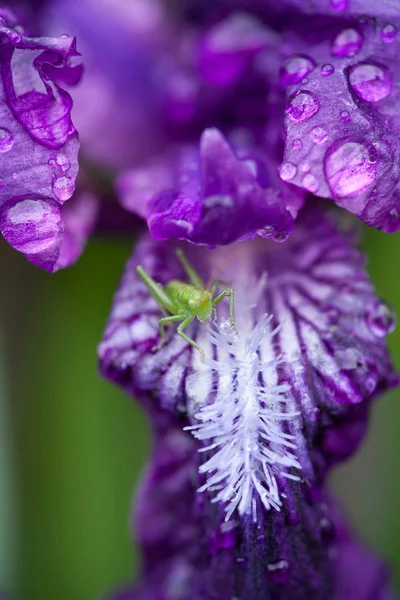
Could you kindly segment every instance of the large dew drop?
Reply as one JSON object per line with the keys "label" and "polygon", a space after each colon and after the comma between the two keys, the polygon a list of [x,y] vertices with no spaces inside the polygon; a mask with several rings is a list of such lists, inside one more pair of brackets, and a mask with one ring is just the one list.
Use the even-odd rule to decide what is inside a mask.
{"label": "large dew drop", "polygon": [[294,178],[297,172],[297,167],[293,163],[287,162],[282,164],[279,168],[279,174],[282,180],[286,181],[290,180]]}
{"label": "large dew drop", "polygon": [[75,182],[71,177],[67,176],[61,176],[61,177],[54,179],[52,187],[55,195],[59,201],[63,202],[69,199],[73,195],[75,188]]}
{"label": "large dew drop", "polygon": [[60,234],[61,226],[61,217],[59,207],[51,204],[45,200],[41,199],[24,199],[11,206],[4,207],[0,215],[0,230],[7,242],[17,250],[29,255],[36,255],[50,248],[57,240]]}
{"label": "large dew drop", "polygon": [[356,54],[361,49],[362,43],[362,38],[359,32],[354,29],[350,28],[344,30],[338,34],[333,43],[332,48],[332,54],[335,56],[345,57]]}
{"label": "large dew drop", "polygon": [[314,67],[314,62],[306,56],[298,55],[294,55],[287,60],[282,66],[279,73],[281,82],[284,86],[287,86],[298,83],[309,74]]}
{"label": "large dew drop", "polygon": [[333,195],[338,198],[343,198],[356,195],[366,189],[375,181],[377,165],[376,162],[371,162],[369,150],[361,143],[354,141],[343,141],[333,145],[328,151],[325,158],[325,172],[327,180]]}
{"label": "large dew drop", "polygon": [[384,99],[389,95],[392,89],[392,79],[390,71],[386,66],[376,63],[360,63],[349,70],[349,79],[350,87],[359,98],[367,102],[374,103]]}
{"label": "large dew drop", "polygon": [[0,153],[6,153],[12,149],[14,142],[14,137],[13,135],[8,129],[4,128],[0,128]]}
{"label": "large dew drop", "polygon": [[316,96],[311,92],[301,90],[301,91],[295,93],[290,96],[286,109],[286,113],[292,121],[296,123],[309,119],[318,112],[320,105]]}

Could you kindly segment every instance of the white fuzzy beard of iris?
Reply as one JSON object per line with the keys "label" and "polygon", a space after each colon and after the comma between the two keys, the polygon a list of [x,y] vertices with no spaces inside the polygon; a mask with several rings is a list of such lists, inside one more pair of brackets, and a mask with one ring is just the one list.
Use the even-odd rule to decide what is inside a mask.
{"label": "white fuzzy beard of iris", "polygon": [[274,509],[280,510],[285,494],[280,492],[275,474],[294,480],[301,479],[290,471],[302,468],[295,454],[296,447],[294,436],[284,432],[284,422],[296,419],[300,413],[290,409],[290,385],[277,383],[276,368],[285,359],[279,356],[263,362],[261,349],[267,338],[269,347],[273,348],[273,340],[281,326],[271,330],[272,316],[263,315],[255,325],[251,313],[254,306],[247,303],[244,319],[239,327],[240,337],[235,334],[226,320],[212,326],[208,337],[212,345],[216,347],[218,359],[206,359],[202,369],[192,376],[191,389],[217,378],[217,388],[212,394],[214,401],[210,404],[203,403],[194,416],[201,423],[186,428],[199,440],[208,444],[199,451],[212,454],[199,468],[199,472],[206,475],[207,481],[198,491],[203,493],[207,490],[213,495],[212,502],[222,503],[226,511],[227,522],[237,508],[240,515],[251,515],[255,523],[260,502],[266,510]]}

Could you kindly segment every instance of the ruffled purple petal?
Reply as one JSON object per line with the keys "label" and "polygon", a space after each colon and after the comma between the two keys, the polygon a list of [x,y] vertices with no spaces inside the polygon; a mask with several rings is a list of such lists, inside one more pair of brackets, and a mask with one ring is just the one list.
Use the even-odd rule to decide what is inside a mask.
{"label": "ruffled purple petal", "polygon": [[78,55],[75,46],[75,40],[66,36],[57,39],[49,38],[30,38],[23,35],[18,28],[9,27],[7,23],[0,23],[1,80],[0,85],[0,152],[2,157],[0,169],[0,230],[7,241],[35,264],[52,272],[59,257],[63,237],[64,225],[61,214],[61,206],[73,195],[78,167],[77,155],[79,146],[78,137],[70,117],[72,98],[59,86],[57,82],[77,82],[82,68],[76,63]]}
{"label": "ruffled purple petal", "polygon": [[[151,396],[153,405],[188,419],[194,435],[204,447],[200,468],[202,493],[213,498],[228,519],[240,517],[259,520],[265,512],[283,510],[298,514],[298,496],[301,489],[312,496],[314,487],[322,482],[329,467],[353,453],[364,435],[369,401],[380,392],[399,383],[387,351],[385,336],[394,328],[394,318],[389,308],[377,298],[365,272],[362,256],[354,249],[351,235],[339,233],[329,219],[316,212],[307,212],[299,219],[297,228],[287,243],[279,245],[267,240],[258,240],[212,251],[188,246],[188,257],[206,280],[216,278],[225,280],[235,291],[235,318],[239,333],[238,339],[223,320],[210,328],[196,320],[185,332],[206,352],[206,362],[201,362],[199,352],[180,338],[173,326],[168,329],[168,341],[160,350],[153,351],[160,340],[158,322],[162,315],[159,307],[138,278],[135,269],[139,263],[161,284],[185,277],[174,254],[174,245],[157,243],[147,236],[142,239],[128,265],[115,301],[99,352],[102,373],[137,397]],[[220,318],[227,315],[227,302],[218,308]]]}
{"label": "ruffled purple petal", "polygon": [[174,164],[167,160],[154,162],[145,167],[131,171],[121,177],[119,187],[123,205],[130,210],[146,218],[152,235],[156,240],[185,239],[195,244],[214,246],[227,244],[260,236],[265,237],[286,238],[293,227],[293,218],[285,203],[287,199],[283,191],[284,185],[271,188],[265,172],[265,163],[259,163],[241,147],[236,153],[217,129],[207,129],[202,135],[199,150],[187,147],[180,151]]}
{"label": "ruffled purple petal", "polygon": [[[367,224],[391,232],[400,229],[400,148],[398,132],[400,125],[398,106],[400,99],[400,71],[398,67],[400,40],[394,34],[394,25],[384,21],[369,21],[363,20],[325,25],[311,38],[305,33],[306,45],[301,41],[301,53],[307,47],[306,58],[314,65],[305,78],[288,87],[286,114],[286,137],[284,161],[281,167],[281,177],[320,196],[333,199],[335,203],[346,208]],[[288,59],[294,63],[297,59],[295,55]]]}
{"label": "ruffled purple petal", "polygon": [[302,600],[308,598],[316,600],[392,600],[386,568],[351,535],[342,516],[333,502],[323,494],[298,498],[298,512],[281,511],[272,513],[256,525],[249,519],[235,519],[223,521],[216,505],[202,500],[196,493],[196,475],[197,451],[192,438],[181,429],[179,421],[170,421],[166,414],[150,408],[155,428],[155,443],[152,460],[145,473],[139,493],[135,513],[135,531],[142,550],[142,572],[140,585],[128,587],[110,596],[110,600],[204,600],[209,597],[218,600],[230,600],[235,597],[257,600]]}

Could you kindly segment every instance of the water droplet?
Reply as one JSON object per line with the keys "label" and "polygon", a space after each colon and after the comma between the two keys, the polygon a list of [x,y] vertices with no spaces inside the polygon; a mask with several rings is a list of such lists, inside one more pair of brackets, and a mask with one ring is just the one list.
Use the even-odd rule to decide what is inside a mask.
{"label": "water droplet", "polygon": [[321,126],[316,126],[311,130],[310,135],[310,136],[314,143],[318,144],[322,144],[326,141],[328,136],[327,132],[325,128]]}
{"label": "water droplet", "polygon": [[366,307],[366,314],[367,324],[371,332],[377,337],[383,337],[390,333],[395,329],[396,323],[396,317],[393,308],[385,302],[376,298]]}
{"label": "water droplet", "polygon": [[348,0],[331,0],[330,4],[332,9],[338,12],[342,12],[346,10],[348,7]]}
{"label": "water droplet", "polygon": [[345,111],[341,111],[340,116],[341,120],[344,122],[350,122],[351,118],[349,112]]}
{"label": "water droplet", "polygon": [[369,158],[370,154],[368,149],[362,144],[358,142],[345,140],[332,145],[328,151],[325,158],[325,173],[332,193],[335,197],[342,198],[355,195],[365,190],[375,181],[376,175],[376,164],[370,163]]}
{"label": "water droplet", "polygon": [[70,163],[67,158],[64,154],[59,154],[58,153],[56,162],[63,172],[67,172],[70,167]]}
{"label": "water droplet", "polygon": [[301,140],[299,139],[295,139],[292,143],[292,148],[297,151],[302,149],[302,147],[303,145]]}
{"label": "water droplet", "polygon": [[66,201],[71,197],[74,192],[75,188],[75,184],[74,180],[70,177],[66,176],[61,177],[57,178],[53,181],[53,191],[56,197],[62,202]]}
{"label": "water droplet", "polygon": [[317,97],[311,92],[301,90],[289,96],[289,101],[286,109],[286,113],[292,121],[296,123],[309,119],[318,112],[320,106]]}
{"label": "water droplet", "polygon": [[279,560],[279,561],[272,563],[267,564],[267,578],[276,583],[282,583],[286,582],[289,576],[289,565],[288,561],[284,560]]}
{"label": "water droplet", "polygon": [[0,153],[6,153],[11,150],[12,147],[14,143],[14,137],[13,135],[8,129],[4,128],[0,128]]}
{"label": "water droplet", "polygon": [[298,83],[304,79],[312,70],[316,64],[311,59],[306,56],[296,55],[289,58],[282,66],[279,74],[281,82],[284,86],[287,86]]}
{"label": "water droplet", "polygon": [[331,520],[326,517],[322,517],[319,523],[319,526],[322,539],[326,542],[328,542],[332,541],[335,536],[335,529],[334,525]]}
{"label": "water droplet", "polygon": [[307,162],[305,162],[300,165],[300,170],[304,173],[306,173],[310,171],[310,164]]}
{"label": "water droplet", "polygon": [[286,241],[288,239],[289,235],[287,232],[278,232],[280,233],[275,233],[272,237],[272,238],[275,242],[282,243]]}
{"label": "water droplet", "polygon": [[279,168],[279,174],[282,180],[287,181],[293,179],[297,173],[297,166],[292,163],[288,162],[286,163],[282,163],[282,164]]}
{"label": "water droplet", "polygon": [[303,177],[302,182],[303,187],[307,190],[312,193],[314,193],[318,190],[319,186],[319,183],[315,176],[310,173],[308,173]]}
{"label": "water droplet", "polygon": [[50,248],[57,240],[60,233],[61,217],[59,207],[41,199],[23,199],[10,206],[4,207],[0,215],[0,230],[7,242],[17,250],[24,253],[32,255],[42,252]]}
{"label": "water droplet", "polygon": [[388,24],[382,28],[381,33],[381,38],[383,42],[389,44],[393,42],[397,37],[398,33],[397,29],[394,25]]}
{"label": "water droplet", "polygon": [[329,64],[325,64],[321,66],[320,72],[322,76],[329,76],[333,74],[334,73],[334,69],[333,65]]}
{"label": "water droplet", "polygon": [[332,48],[332,53],[334,56],[338,56],[342,57],[356,54],[361,49],[362,43],[362,38],[359,32],[354,29],[350,28],[344,30],[338,34],[333,43]]}
{"label": "water droplet", "polygon": [[361,63],[349,69],[349,81],[351,88],[359,98],[367,102],[373,103],[382,100],[388,96],[392,89],[392,79],[390,71],[386,66],[376,63]]}

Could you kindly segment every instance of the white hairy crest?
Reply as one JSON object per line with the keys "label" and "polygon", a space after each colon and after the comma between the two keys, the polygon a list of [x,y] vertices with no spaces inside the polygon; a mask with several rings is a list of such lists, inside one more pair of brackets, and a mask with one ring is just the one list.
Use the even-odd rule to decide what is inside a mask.
{"label": "white hairy crest", "polygon": [[[192,389],[204,379],[217,381],[206,404],[202,404],[195,417],[200,423],[188,428],[197,439],[207,443],[199,452],[207,452],[208,459],[199,467],[199,472],[207,477],[206,482],[198,492],[210,491],[213,495],[213,501],[225,505],[227,521],[236,509],[241,515],[250,514],[255,522],[260,502],[267,511],[273,508],[280,510],[284,494],[280,493],[277,476],[297,480],[301,478],[291,472],[302,468],[295,454],[295,437],[288,433],[284,423],[299,417],[299,413],[291,408],[293,402],[289,397],[290,385],[278,383],[277,368],[283,361],[282,356],[276,357],[273,351],[274,337],[281,327],[272,330],[271,323],[272,317],[265,314],[255,326],[239,328],[241,338],[237,337],[226,322],[213,326],[210,334],[212,343],[216,350],[217,359],[207,359],[205,369],[195,374]],[[266,356],[265,346],[271,350]]]}

